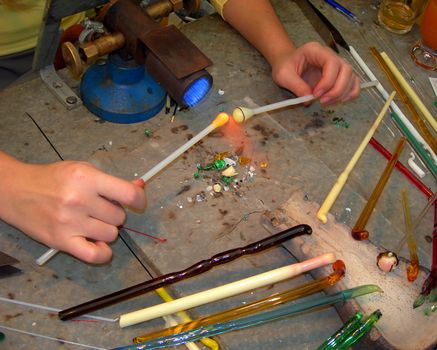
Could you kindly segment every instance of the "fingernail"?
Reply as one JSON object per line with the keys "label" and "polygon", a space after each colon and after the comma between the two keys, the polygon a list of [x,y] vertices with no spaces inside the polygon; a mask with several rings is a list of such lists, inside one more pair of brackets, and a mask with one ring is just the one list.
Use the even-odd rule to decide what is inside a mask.
{"label": "fingernail", "polygon": [[145,184],[145,181],[142,179],[137,179],[136,181],[136,185],[142,188],[144,188]]}

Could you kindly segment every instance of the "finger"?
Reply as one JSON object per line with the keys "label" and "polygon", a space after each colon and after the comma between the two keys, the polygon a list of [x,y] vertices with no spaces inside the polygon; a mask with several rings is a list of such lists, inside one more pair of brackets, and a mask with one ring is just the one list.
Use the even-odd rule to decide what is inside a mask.
{"label": "finger", "polygon": [[355,82],[355,78],[353,75],[350,80],[349,78],[349,82],[347,87],[344,91],[342,95],[338,98],[337,97],[336,102],[344,102],[354,86]]}
{"label": "finger", "polygon": [[353,76],[347,81],[347,85],[344,89],[344,90],[340,96],[334,99],[329,102],[331,105],[331,103],[344,102],[344,100],[348,94],[349,94],[355,83],[355,79]]}
{"label": "finger", "polygon": [[98,191],[100,195],[109,199],[130,207],[141,210],[145,207],[146,203],[145,194],[143,189],[136,185],[127,181],[108,175],[104,173],[100,173],[96,180]]}
{"label": "finger", "polygon": [[321,103],[324,104],[334,102],[338,100],[348,88],[351,82],[352,74],[352,68],[346,64],[342,64],[339,71],[334,84],[331,89],[328,90],[321,98]]}
{"label": "finger", "polygon": [[331,90],[335,86],[338,76],[341,67],[337,59],[333,61],[327,61],[322,67],[322,76],[320,80],[314,88],[314,95],[317,97],[321,97],[321,101],[323,104],[322,98],[325,98],[326,101],[332,98],[327,92]]}
{"label": "finger", "polygon": [[100,241],[108,243],[116,240],[118,236],[118,227],[101,221],[93,218],[89,218],[84,224],[80,231],[84,232],[87,239],[91,239],[95,241]]}
{"label": "finger", "polygon": [[355,79],[354,84],[348,95],[344,98],[344,101],[348,101],[356,98],[359,96],[361,89],[361,83],[359,77],[356,76]]}
{"label": "finger", "polygon": [[100,197],[96,197],[93,201],[92,205],[89,205],[87,214],[91,217],[111,225],[116,226],[123,224],[126,218],[126,214],[123,208],[116,202],[115,203],[111,201],[106,198]]}
{"label": "finger", "polygon": [[111,259],[112,255],[112,250],[106,243],[97,241],[98,242],[92,242],[87,240],[81,236],[71,238],[68,243],[68,247],[62,250],[87,263],[100,264],[107,262]]}

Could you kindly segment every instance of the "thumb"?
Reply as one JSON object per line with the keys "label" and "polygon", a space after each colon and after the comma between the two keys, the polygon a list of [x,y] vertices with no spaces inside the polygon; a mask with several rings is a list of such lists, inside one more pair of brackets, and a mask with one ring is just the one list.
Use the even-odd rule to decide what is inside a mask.
{"label": "thumb", "polygon": [[312,89],[303,79],[298,76],[297,76],[289,83],[290,87],[289,89],[297,96],[299,97],[308,95],[312,94]]}

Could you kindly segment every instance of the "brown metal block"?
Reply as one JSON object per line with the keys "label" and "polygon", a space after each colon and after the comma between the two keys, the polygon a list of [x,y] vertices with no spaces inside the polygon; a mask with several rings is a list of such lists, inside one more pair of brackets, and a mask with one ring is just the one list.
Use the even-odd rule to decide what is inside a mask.
{"label": "brown metal block", "polygon": [[117,3],[112,6],[105,17],[105,25],[113,32],[121,32],[124,36],[126,41],[126,45],[129,51],[133,56],[137,63],[144,64],[145,58],[145,48],[143,43],[139,40],[140,36],[154,29],[159,28],[159,24],[143,12],[137,4],[129,0],[118,0]]}
{"label": "brown metal block", "polygon": [[191,74],[207,67],[212,64],[209,58],[204,55],[199,49],[174,26],[168,26],[151,31],[141,36],[141,40],[150,51],[179,79],[186,77]]}
{"label": "brown metal block", "polygon": [[105,24],[113,31],[117,31],[122,33],[126,40],[126,44],[130,52],[139,64],[144,64],[145,60],[145,55],[150,51],[170,70],[178,79],[183,78],[193,73],[203,69],[213,63],[184,35],[174,26],[162,27],[147,15],[133,2],[129,0],[119,0],[108,12],[105,18]]}
{"label": "brown metal block", "polygon": [[208,80],[211,86],[212,78],[204,69],[212,63],[193,43],[174,26],[162,27],[141,10],[138,5],[129,0],[119,0],[116,4],[112,6],[105,17],[105,23],[110,30],[122,33],[125,38],[127,48],[138,64],[145,64],[147,70],[167,91],[181,106],[186,106],[183,93],[198,79],[203,78]]}

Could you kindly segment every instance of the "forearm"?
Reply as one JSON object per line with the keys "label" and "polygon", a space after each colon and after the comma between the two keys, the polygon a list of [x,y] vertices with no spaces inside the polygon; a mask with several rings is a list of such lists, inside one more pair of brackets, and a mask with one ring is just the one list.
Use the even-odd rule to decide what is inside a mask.
{"label": "forearm", "polygon": [[12,157],[1,151],[0,152],[0,191],[1,195],[0,204],[0,218],[6,220],[8,203],[10,198],[13,194],[15,186],[14,185],[14,179],[19,171],[18,169],[22,167],[24,164],[17,160]]}
{"label": "forearm", "polygon": [[225,5],[223,10],[224,18],[262,54],[272,66],[276,58],[288,53],[292,52],[295,48],[273,8],[269,0],[228,0]]}

